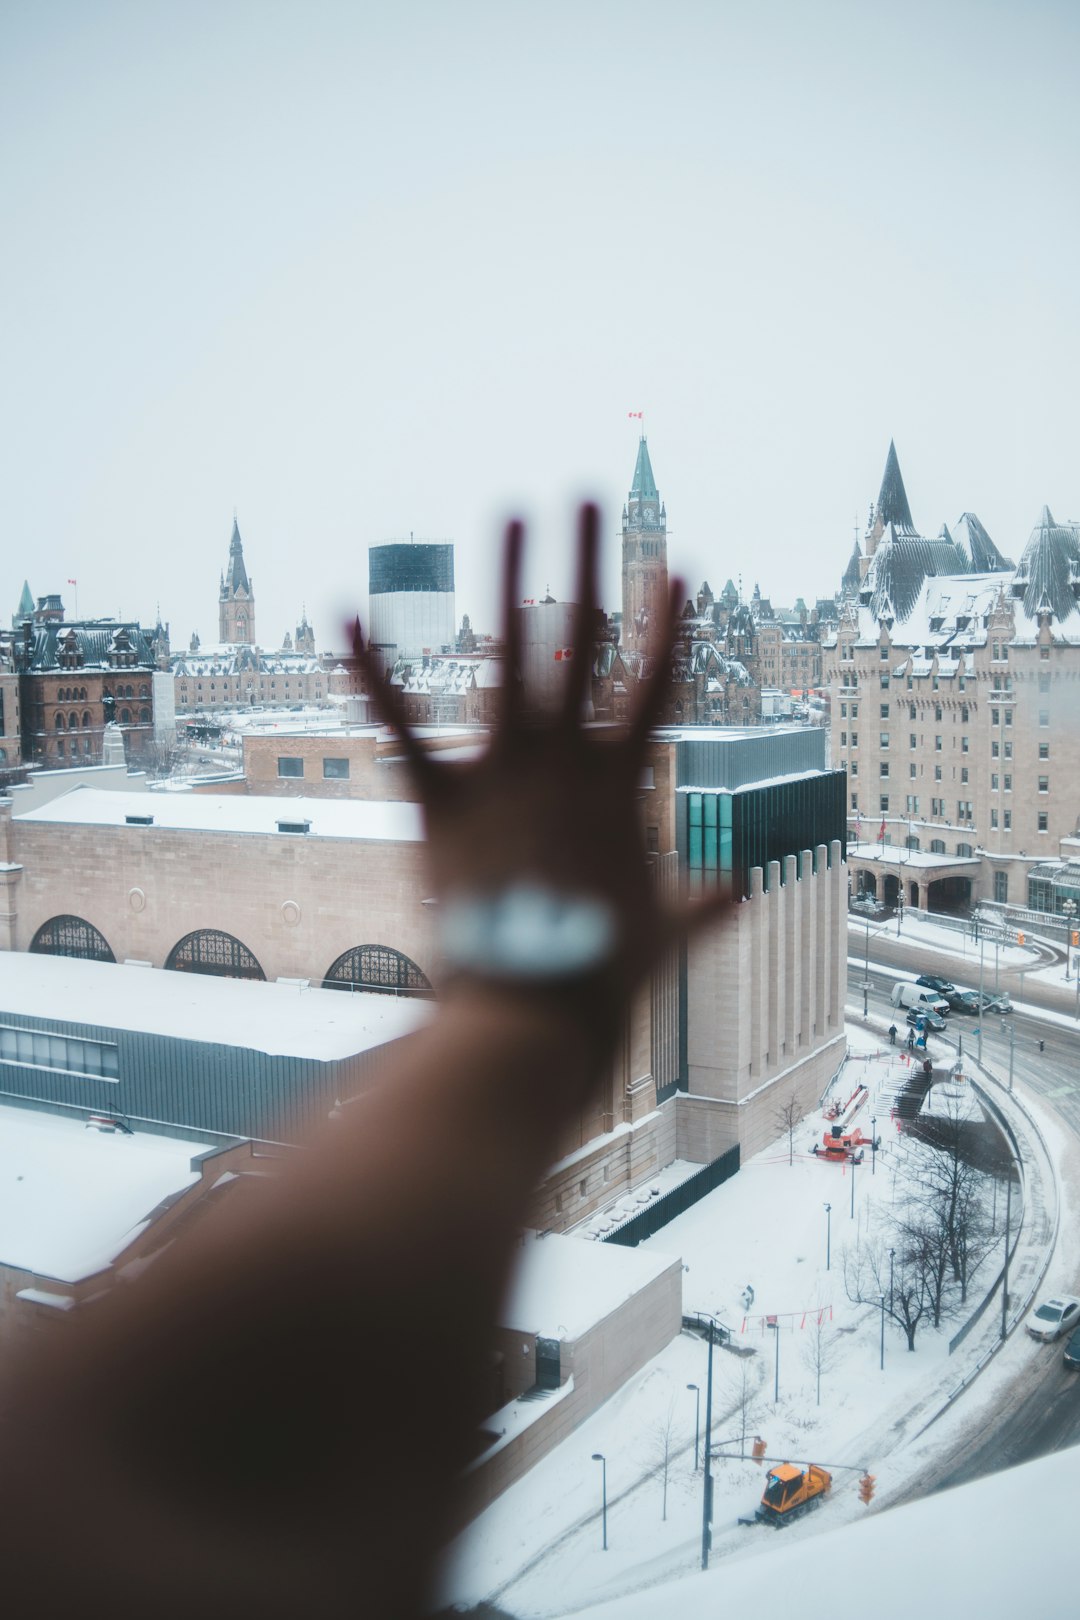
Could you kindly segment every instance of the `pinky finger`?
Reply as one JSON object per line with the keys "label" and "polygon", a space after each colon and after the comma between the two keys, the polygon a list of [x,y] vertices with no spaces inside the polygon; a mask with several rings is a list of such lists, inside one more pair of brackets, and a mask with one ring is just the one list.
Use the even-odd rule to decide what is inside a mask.
{"label": "pinky finger", "polygon": [[434,784],[437,772],[410,725],[401,695],[385,676],[378,662],[363,639],[358,616],[348,631],[351,636],[354,656],[366,680],[369,693],[382,720],[398,734],[413,778],[426,797]]}

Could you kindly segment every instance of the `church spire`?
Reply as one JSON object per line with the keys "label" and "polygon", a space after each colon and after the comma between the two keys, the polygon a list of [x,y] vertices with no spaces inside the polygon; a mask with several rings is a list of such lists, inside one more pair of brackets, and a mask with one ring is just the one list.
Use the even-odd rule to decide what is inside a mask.
{"label": "church spire", "polygon": [[631,500],[658,500],[658,492],[653,473],[646,439],[644,434],[640,440],[630,496]]}
{"label": "church spire", "polygon": [[253,586],[246,569],[237,518],[234,514],[227,569],[220,584],[219,607],[219,638],[222,643],[253,645],[255,641]]}
{"label": "church spire", "polygon": [[891,440],[877,505],[875,527],[880,535],[891,523],[898,532],[916,533],[895,449],[895,443]]}

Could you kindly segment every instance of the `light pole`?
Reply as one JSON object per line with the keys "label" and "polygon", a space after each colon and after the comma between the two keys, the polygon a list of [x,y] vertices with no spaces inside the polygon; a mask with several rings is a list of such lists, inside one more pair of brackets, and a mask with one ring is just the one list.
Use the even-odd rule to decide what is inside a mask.
{"label": "light pole", "polygon": [[602,1550],[608,1550],[607,1533],[607,1505],[606,1482],[606,1458],[604,1454],[593,1453],[592,1460],[601,1462],[602,1468]]}
{"label": "light pole", "polygon": [[702,1569],[707,1571],[711,1538],[712,1496],[711,1447],[713,1368],[713,1353],[716,1319],[710,1315],[698,1312],[699,1318],[704,1317],[708,1321],[709,1337],[706,1401],[703,1490],[702,1553]]}
{"label": "light pole", "polygon": [[862,988],[864,1005],[863,1010],[864,1020],[868,1015],[868,991],[869,987],[868,966],[869,938],[869,915],[865,919],[864,977]]}
{"label": "light pole", "polygon": [[876,1121],[876,1116],[871,1116],[872,1136],[871,1144],[872,1150],[872,1176],[876,1174],[876,1158],[877,1144]]}
{"label": "light pole", "polygon": [[984,943],[983,929],[979,926],[981,921],[981,914],[976,909],[975,918],[980,947],[979,964],[979,1009],[978,1014],[979,1022],[977,1032],[977,1059],[981,1066],[982,1060],[982,1027],[984,1016]]}
{"label": "light pole", "polygon": [[1001,1341],[1005,1339],[1007,1327],[1009,1248],[1010,1230],[1011,1204],[1012,1164],[1010,1161],[1007,1188],[1007,1197],[1002,1295],[1002,1310],[1000,1334]]}
{"label": "light pole", "polygon": [[889,1301],[890,1315],[893,1309],[893,1297],[894,1261],[895,1251],[894,1247],[889,1249],[890,1269],[890,1278]]}
{"label": "light pole", "polygon": [[827,1244],[826,1267],[828,1273],[831,1267],[831,1203],[825,1203],[824,1206],[827,1218]]}
{"label": "light pole", "polygon": [[1010,1094],[1013,1089],[1015,1039],[1015,1027],[1011,1021],[1002,1021],[1001,1028],[1002,1034],[1008,1034],[1009,1040],[1009,1076],[1008,1087]]}
{"label": "light pole", "polygon": [[699,1465],[700,1401],[700,1388],[695,1384],[691,1383],[686,1386],[687,1390],[695,1392],[695,1472],[698,1471]]}
{"label": "light pole", "polygon": [[774,1404],[778,1404],[779,1394],[779,1358],[780,1326],[778,1317],[766,1318],[768,1328],[775,1330],[775,1360],[774,1383]]}
{"label": "light pole", "polygon": [[884,1363],[885,1312],[885,1297],[882,1291],[879,1296],[880,1306],[880,1357],[879,1370],[883,1371]]}
{"label": "light pole", "polygon": [[853,1152],[851,1159],[851,1189],[850,1212],[850,1218],[854,1220],[855,1188],[855,1177],[856,1159]]}
{"label": "light pole", "polygon": [[[1066,963],[1065,978],[1067,983],[1071,976],[1070,968],[1071,964],[1070,955],[1071,940],[1073,923],[1077,913],[1077,906],[1075,901],[1070,898],[1062,902],[1061,911],[1066,923]],[[1080,966],[1078,966],[1078,974],[1080,974]]]}

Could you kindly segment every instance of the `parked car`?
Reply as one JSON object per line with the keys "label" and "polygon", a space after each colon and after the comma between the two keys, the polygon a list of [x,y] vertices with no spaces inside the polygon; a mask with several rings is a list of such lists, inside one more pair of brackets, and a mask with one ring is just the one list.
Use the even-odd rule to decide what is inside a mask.
{"label": "parked car", "polygon": [[878,916],[884,913],[887,908],[872,895],[862,894],[851,900],[851,909],[871,917]]}
{"label": "parked car", "polygon": [[[979,992],[972,990],[962,990],[954,989],[945,993],[945,997],[952,1010],[967,1014],[976,1015],[980,1009]],[[984,996],[982,1006],[986,1007],[986,1000]]]}
{"label": "parked car", "polygon": [[920,985],[935,991],[940,995],[945,995],[955,990],[954,984],[946,978],[931,974],[926,974],[917,978],[916,983]]}
{"label": "parked car", "polygon": [[909,1026],[916,1028],[922,1027],[927,1033],[940,1033],[946,1029],[945,1019],[930,1006],[923,1007],[912,1007],[908,1009],[906,1021]]}
{"label": "parked car", "polygon": [[983,1004],[985,1010],[997,1014],[1011,1014],[1013,1010],[1011,1000],[1007,993],[993,994],[984,993]]}
{"label": "parked car", "polygon": [[1037,1307],[1027,1323],[1027,1331],[1034,1338],[1044,1341],[1052,1341],[1080,1325],[1080,1299],[1065,1294],[1044,1300]]}
{"label": "parked car", "polygon": [[1066,1367],[1075,1369],[1080,1368],[1080,1327],[1076,1327],[1072,1332],[1065,1346],[1063,1360]]}

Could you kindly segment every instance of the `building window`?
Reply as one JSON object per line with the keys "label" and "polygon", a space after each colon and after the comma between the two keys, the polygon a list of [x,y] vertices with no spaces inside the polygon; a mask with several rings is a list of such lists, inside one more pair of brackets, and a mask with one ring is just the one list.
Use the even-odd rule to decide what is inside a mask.
{"label": "building window", "polygon": [[1041,761],[1045,761],[1049,759],[1049,743],[1041,742],[1038,746],[1038,756]]}
{"label": "building window", "polygon": [[916,734],[909,734],[909,748],[914,751],[917,747],[917,739]]}
{"label": "building window", "polygon": [[917,775],[917,766],[913,761],[909,766],[909,776],[913,779],[915,779]]}
{"label": "building window", "polygon": [[1005,759],[1012,759],[1013,755],[1013,746],[1011,741],[1005,741],[1003,749],[1003,755]]}
{"label": "building window", "polygon": [[881,795],[879,801],[879,808],[882,813],[886,813],[889,808],[889,800],[888,795]]}
{"label": "building window", "polygon": [[910,815],[917,815],[919,812],[919,801],[917,796],[913,795],[907,795],[905,803],[906,812]]}
{"label": "building window", "polygon": [[1000,744],[995,740],[991,745],[991,757],[995,759],[1000,758]]}
{"label": "building window", "polygon": [[852,811],[858,811],[858,793],[852,792],[850,796],[851,802],[851,807]]}
{"label": "building window", "polygon": [[1040,693],[1048,693],[1050,689],[1050,676],[1049,672],[1039,672],[1038,677],[1038,689]]}
{"label": "building window", "polygon": [[967,784],[969,780],[969,772],[967,767],[961,767],[961,784]]}
{"label": "building window", "polygon": [[909,704],[909,719],[913,721],[916,717],[916,707],[913,702]]}
{"label": "building window", "polygon": [[[1004,724],[1007,728],[1013,724],[1013,712],[1011,708],[1005,710],[1004,717]],[[1049,723],[1047,719],[1047,724]]]}
{"label": "building window", "polygon": [[934,839],[930,841],[929,850],[930,853],[941,854],[945,854],[945,844],[943,840],[939,839]]}
{"label": "building window", "polygon": [[1049,711],[1041,708],[1038,713],[1038,724],[1040,728],[1047,728],[1049,725]]}
{"label": "building window", "polygon": [[1011,774],[1005,774],[1003,778],[1003,783],[1004,791],[1008,793],[1012,791],[1012,781]]}
{"label": "building window", "polygon": [[846,702],[841,702],[840,707],[840,713],[842,718],[846,718],[847,712],[847,706]]}
{"label": "building window", "polygon": [[935,735],[934,746],[936,752],[941,752],[943,745],[941,735]]}
{"label": "building window", "polygon": [[115,957],[105,938],[96,927],[78,916],[60,915],[52,918],[40,927],[30,943],[29,952],[111,963],[115,962]]}
{"label": "building window", "polygon": [[404,996],[432,997],[433,990],[429,980],[411,959],[391,947],[366,945],[353,948],[337,958],[330,967],[323,981],[323,987],[351,991],[389,993]]}
{"label": "building window", "polygon": [[879,763],[879,775],[885,779],[889,776],[889,761],[883,761]]}
{"label": "building window", "polygon": [[935,765],[934,770],[934,780],[938,782],[942,781],[942,767],[939,765]]}
{"label": "building window", "polygon": [[969,752],[969,738],[964,734],[961,738],[961,750],[964,754]]}
{"label": "building window", "polygon": [[349,779],[349,758],[331,757],[324,757],[322,763],[324,779]]}
{"label": "building window", "polygon": [[165,962],[166,969],[211,976],[263,981],[265,975],[256,958],[242,942],[223,931],[204,929],[188,934],[173,947]]}
{"label": "building window", "polygon": [[1048,813],[1044,811],[1039,811],[1037,818],[1037,831],[1044,832],[1048,831]]}
{"label": "building window", "polygon": [[996,808],[992,808],[990,812],[990,822],[991,830],[998,830],[999,824],[999,813]]}
{"label": "building window", "polygon": [[1042,644],[1039,649],[1039,655],[1041,660],[1048,661],[1050,656],[1050,647],[1046,644]]}
{"label": "building window", "polygon": [[847,735],[846,731],[841,731],[839,740],[841,748],[847,746]]}
{"label": "building window", "polygon": [[972,805],[970,801],[957,801],[957,820],[960,822],[971,820],[972,816]]}
{"label": "building window", "polygon": [[57,1034],[40,1030],[5,1025],[0,1027],[0,1063],[71,1073],[115,1082],[119,1080],[118,1049],[115,1044]]}
{"label": "building window", "polygon": [[304,761],[302,757],[288,756],[279,756],[277,762],[277,773],[279,778],[304,778]]}
{"label": "building window", "polygon": [[858,734],[853,731],[850,738],[851,746],[855,748],[858,744]]}
{"label": "building window", "polygon": [[880,677],[880,688],[883,690],[888,690],[890,683],[890,679],[888,673],[882,673]]}
{"label": "building window", "polygon": [[993,726],[1000,726],[1001,722],[1001,709],[990,709],[990,724]]}
{"label": "building window", "polygon": [[1049,793],[1049,781],[1048,776],[1038,776],[1038,789],[1039,793]]}
{"label": "building window", "polygon": [[858,702],[852,702],[850,710],[850,717],[854,719],[858,718]]}
{"label": "building window", "polygon": [[856,776],[858,773],[858,761],[851,761],[848,766],[848,771],[851,776]]}
{"label": "building window", "polygon": [[879,735],[879,744],[882,749],[887,749],[889,746],[889,732],[881,732]]}
{"label": "building window", "polygon": [[883,646],[879,648],[879,657],[882,662],[887,661],[889,657],[889,646]]}
{"label": "building window", "polygon": [[966,724],[969,720],[969,710],[967,705],[961,705],[961,722]]}
{"label": "building window", "polygon": [[994,872],[994,898],[1001,907],[1009,904],[1009,874],[1005,872]]}
{"label": "building window", "polygon": [[941,723],[943,713],[941,704],[935,704],[934,709],[934,717],[936,722]]}
{"label": "building window", "polygon": [[886,721],[889,717],[889,705],[886,703],[880,705],[880,718]]}
{"label": "building window", "polygon": [[1004,830],[1011,830],[1012,821],[1011,820],[1011,810],[1005,810],[1003,814],[1003,822]]}
{"label": "building window", "polygon": [[999,791],[999,775],[996,773],[992,773],[990,781],[991,791]]}

